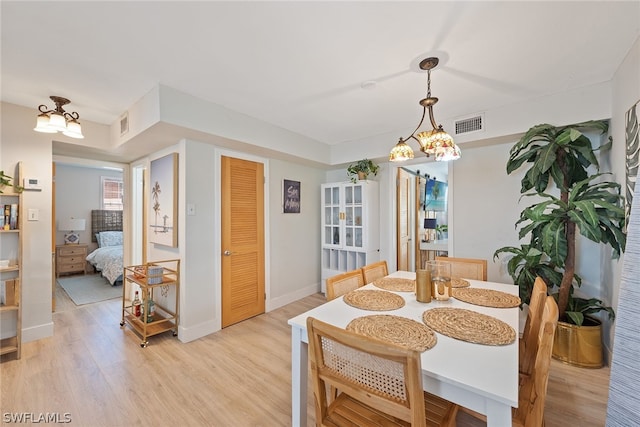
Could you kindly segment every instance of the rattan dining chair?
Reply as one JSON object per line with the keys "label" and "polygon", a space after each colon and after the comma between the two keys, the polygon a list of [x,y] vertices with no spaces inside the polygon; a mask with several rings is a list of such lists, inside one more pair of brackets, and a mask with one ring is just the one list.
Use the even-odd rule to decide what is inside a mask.
{"label": "rattan dining chair", "polygon": [[384,277],[388,275],[388,269],[386,260],[382,260],[384,261],[380,261],[366,265],[361,268],[364,279],[365,284],[369,284],[380,278]]}
{"label": "rattan dining chair", "polygon": [[328,301],[332,300],[364,285],[365,283],[361,269],[357,269],[331,277],[326,279],[326,297]]}
{"label": "rattan dining chair", "polygon": [[[421,361],[419,352],[371,338],[339,328],[309,317],[307,321],[310,366],[313,385],[317,426],[425,426],[455,426],[456,406],[448,401],[422,391]],[[339,389],[340,394],[330,402],[326,399],[328,386]]]}
{"label": "rattan dining chair", "polygon": [[[518,399],[518,407],[512,410],[512,426],[523,427],[544,426],[544,408],[545,404],[554,337],[558,319],[558,308],[553,296],[547,296],[544,300],[540,326],[536,337],[537,343],[537,349],[530,375],[520,376]],[[460,406],[460,412],[465,412],[485,421],[487,417]]]}
{"label": "rattan dining chair", "polygon": [[534,282],[522,337],[519,341],[519,370],[521,375],[530,375],[536,357],[538,342],[537,336],[541,325],[541,318],[545,305],[545,301],[547,294],[547,285],[541,277],[537,277]]}
{"label": "rattan dining chair", "polygon": [[454,278],[459,278],[477,280],[487,281],[487,261],[483,259],[460,258],[438,256],[434,257],[436,261],[451,263],[451,276]]}

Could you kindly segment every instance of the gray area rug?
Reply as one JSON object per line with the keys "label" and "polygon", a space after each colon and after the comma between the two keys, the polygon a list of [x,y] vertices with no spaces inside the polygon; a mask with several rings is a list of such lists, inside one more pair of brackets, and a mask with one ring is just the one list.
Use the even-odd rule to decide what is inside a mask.
{"label": "gray area rug", "polygon": [[93,275],[88,275],[68,277],[62,277],[57,279],[60,286],[64,289],[67,294],[76,305],[81,305],[88,304],[110,299],[122,297],[122,286],[113,286],[104,278],[98,273]]}

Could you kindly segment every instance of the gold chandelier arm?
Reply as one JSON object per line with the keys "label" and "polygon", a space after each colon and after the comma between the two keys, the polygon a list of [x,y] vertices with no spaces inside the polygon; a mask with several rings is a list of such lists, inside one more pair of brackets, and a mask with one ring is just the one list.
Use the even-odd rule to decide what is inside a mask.
{"label": "gold chandelier arm", "polygon": [[433,129],[438,129],[439,127],[436,123],[433,112],[433,110],[432,106],[429,106],[429,116],[431,124],[433,127]]}
{"label": "gold chandelier arm", "polygon": [[[426,114],[426,107],[423,106],[423,111],[421,119],[417,126],[414,130],[408,137],[403,139],[403,141],[405,141],[411,138],[418,140],[414,136],[416,132],[419,129],[423,122],[425,118]],[[432,113],[430,113],[430,116],[432,116]]]}

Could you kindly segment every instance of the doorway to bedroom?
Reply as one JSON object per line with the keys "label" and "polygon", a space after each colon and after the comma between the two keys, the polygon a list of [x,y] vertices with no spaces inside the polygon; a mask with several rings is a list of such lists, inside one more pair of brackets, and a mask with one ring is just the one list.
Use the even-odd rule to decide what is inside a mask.
{"label": "doorway to bedroom", "polygon": [[397,168],[396,173],[396,262],[397,268],[412,271],[423,262],[437,255],[446,255],[450,247],[448,242],[449,226],[452,222],[452,213],[448,208],[448,182],[452,176],[447,162],[436,162],[432,160],[427,162],[407,164]]}
{"label": "doorway to bedroom", "polygon": [[[124,199],[123,195],[123,165],[89,160],[73,159],[73,162],[56,160],[54,155],[54,178],[52,239],[54,246],[52,250],[54,274],[52,298],[52,311],[57,312],[70,310],[97,302],[115,298],[121,298],[122,288],[117,283],[114,271],[122,271],[122,211]],[[100,246],[107,247],[103,252],[109,252],[110,260],[117,260],[119,255],[119,266],[101,264],[95,267],[86,260],[95,256]],[[96,235],[96,226],[99,222],[98,231],[113,231],[109,236]],[[108,214],[95,216],[97,212],[105,212]],[[100,262],[107,262],[105,257]]]}

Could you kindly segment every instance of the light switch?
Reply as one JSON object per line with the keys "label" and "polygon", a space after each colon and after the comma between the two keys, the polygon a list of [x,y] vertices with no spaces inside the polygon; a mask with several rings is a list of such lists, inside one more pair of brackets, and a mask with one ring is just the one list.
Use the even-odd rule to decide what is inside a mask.
{"label": "light switch", "polygon": [[28,221],[38,221],[39,219],[39,211],[40,210],[31,208],[29,209],[28,210]]}
{"label": "light switch", "polygon": [[189,215],[191,216],[196,214],[196,211],[195,204],[187,204],[187,215]]}

